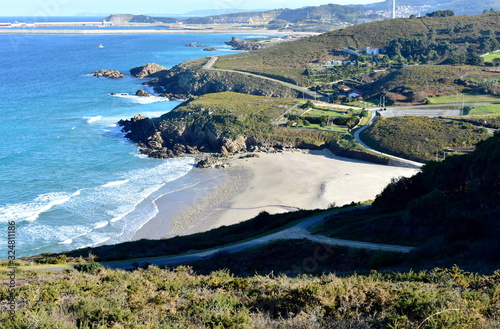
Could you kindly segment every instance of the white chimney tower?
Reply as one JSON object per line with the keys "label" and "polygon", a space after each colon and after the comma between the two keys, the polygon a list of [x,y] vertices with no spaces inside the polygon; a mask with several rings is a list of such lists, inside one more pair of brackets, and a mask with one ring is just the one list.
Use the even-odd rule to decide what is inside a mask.
{"label": "white chimney tower", "polygon": [[396,17],[396,0],[392,0],[392,19],[395,19]]}

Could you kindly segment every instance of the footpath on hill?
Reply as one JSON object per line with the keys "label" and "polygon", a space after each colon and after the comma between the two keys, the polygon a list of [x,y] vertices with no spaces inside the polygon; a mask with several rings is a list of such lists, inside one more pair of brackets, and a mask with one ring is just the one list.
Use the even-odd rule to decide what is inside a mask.
{"label": "footpath on hill", "polygon": [[[145,263],[158,266],[163,266],[191,262],[212,257],[221,252],[234,253],[262,246],[278,240],[305,239],[323,244],[344,246],[353,248],[375,250],[405,253],[409,253],[414,247],[373,243],[349,240],[337,239],[319,235],[314,235],[309,232],[311,228],[325,220],[326,217],[335,213],[329,213],[311,217],[290,228],[271,234],[247,241],[223,247],[185,255],[147,259],[136,259],[132,260],[103,263],[104,267],[115,269],[127,269],[132,268],[136,265]],[[359,209],[359,207],[353,209]]]}
{"label": "footpath on hill", "polygon": [[324,99],[325,96],[316,92],[303,87],[298,86],[290,83],[264,76],[252,73],[241,71],[235,70],[223,69],[213,68],[213,66],[218,59],[218,56],[212,56],[210,59],[202,68],[207,70],[211,70],[225,72],[229,72],[246,75],[268,80],[279,83],[285,86],[303,93],[306,94],[314,99]]}

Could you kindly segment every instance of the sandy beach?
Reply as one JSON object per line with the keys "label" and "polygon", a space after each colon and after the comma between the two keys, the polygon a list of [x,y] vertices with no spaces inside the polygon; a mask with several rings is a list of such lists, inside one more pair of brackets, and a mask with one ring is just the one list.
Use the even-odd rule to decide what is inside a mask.
{"label": "sandy beach", "polygon": [[230,160],[231,167],[227,169],[195,169],[195,174],[204,175],[203,171],[209,170],[210,178],[194,187],[166,195],[155,201],[160,212],[148,222],[134,235],[133,240],[144,238],[157,239],[200,232],[224,225],[230,225],[252,218],[262,211],[277,213],[302,209],[324,209],[333,204],[340,206],[354,202],[372,200],[390,182],[391,178],[404,176],[408,177],[418,173],[417,169],[380,165],[336,156],[327,150],[318,152],[290,151],[272,154],[260,153],[258,157],[242,158],[236,157]]}

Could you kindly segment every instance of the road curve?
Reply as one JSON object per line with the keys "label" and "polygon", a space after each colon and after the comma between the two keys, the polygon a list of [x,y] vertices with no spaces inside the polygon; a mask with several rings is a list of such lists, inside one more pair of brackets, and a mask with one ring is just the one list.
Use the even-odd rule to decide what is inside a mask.
{"label": "road curve", "polygon": [[248,241],[228,246],[186,255],[174,256],[140,260],[133,260],[121,262],[102,263],[105,267],[115,269],[125,269],[132,268],[134,263],[146,263],[158,266],[162,266],[189,262],[209,258],[221,252],[234,253],[262,246],[278,240],[301,239],[306,239],[324,244],[345,246],[362,249],[379,250],[385,251],[407,253],[414,249],[414,247],[373,243],[331,238],[324,236],[314,235],[309,232],[309,229],[323,221],[325,218],[334,213],[312,216],[290,228],[265,236]]}
{"label": "road curve", "polygon": [[376,117],[375,112],[377,111],[373,110],[371,112],[371,118],[369,122],[365,125],[359,129],[356,130],[353,135],[357,142],[363,147],[371,151],[389,158],[397,160],[419,168],[423,166],[425,164],[423,163],[413,161],[403,158],[398,157],[385,153],[381,152],[370,147],[362,141],[360,137],[360,133],[366,129],[374,122]]}

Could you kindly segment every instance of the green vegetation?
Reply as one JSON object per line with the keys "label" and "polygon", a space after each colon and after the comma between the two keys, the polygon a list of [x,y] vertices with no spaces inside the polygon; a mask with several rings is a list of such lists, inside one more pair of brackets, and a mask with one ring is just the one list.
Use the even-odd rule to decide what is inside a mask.
{"label": "green vegetation", "polygon": [[[369,252],[302,241],[280,241],[250,252],[233,255],[218,254],[213,260],[194,263],[200,273],[195,273],[191,267],[181,266],[174,269],[160,269],[146,264],[134,271],[112,270],[104,268],[90,260],[62,273],[16,270],[16,286],[12,295],[7,284],[0,285],[0,303],[6,307],[14,302],[15,312],[0,312],[0,328],[293,328],[395,328],[492,329],[500,326],[500,272],[498,268],[500,241],[499,237],[500,199],[500,132],[479,143],[475,151],[469,154],[449,157],[443,162],[429,162],[416,176],[393,180],[376,199],[372,207],[353,214],[332,215],[324,225],[316,228],[317,233],[349,236],[358,240],[368,239],[388,243],[403,241],[419,247],[407,256],[377,251]],[[219,239],[274,223],[274,216],[261,214],[260,221],[246,227],[236,225],[219,232]],[[405,268],[409,263],[433,269],[388,271],[352,275],[352,269]],[[482,274],[467,272],[457,266],[448,266],[451,262],[481,269]],[[5,283],[11,281],[11,272],[1,269],[0,280]],[[49,264],[63,259],[60,255],[46,259]],[[349,271],[343,278],[330,271]],[[227,267],[238,269],[240,276],[232,274]],[[200,236],[200,240],[210,241],[213,236]],[[267,275],[254,274],[255,269]],[[448,268],[434,266],[445,263]],[[135,248],[143,252],[148,248]]]}
{"label": "green vegetation", "polygon": [[[365,94],[365,98],[376,98],[384,94],[390,102],[411,102],[415,103],[428,101],[435,104],[446,103],[460,103],[466,99],[472,101],[498,101],[498,97],[494,96],[500,82],[499,78],[496,73],[485,71],[481,67],[467,66],[437,65],[412,65],[391,73],[371,83],[366,84],[361,87]],[[458,100],[456,95],[463,92]],[[493,95],[484,95],[489,93]]]}
{"label": "green vegetation", "polygon": [[397,117],[393,118],[383,118],[379,120],[368,129],[362,133],[363,137],[367,144],[376,149],[391,154],[414,160],[423,162],[435,159],[436,153],[442,154],[445,149],[449,147],[458,147],[471,146],[488,137],[488,133],[483,130],[467,123],[456,122],[449,119],[445,119],[422,117]]}
{"label": "green vegetation", "polygon": [[256,116],[267,117],[271,119],[276,119],[280,116],[287,110],[299,101],[296,99],[280,99],[251,95],[229,92],[222,92],[208,94],[194,99],[186,103],[175,109],[178,113],[196,111],[202,109],[206,109],[216,113],[233,113],[238,116],[241,121],[247,120],[251,116]]}
{"label": "green vegetation", "polygon": [[427,104],[458,104],[465,103],[486,102],[496,102],[500,101],[500,97],[493,95],[475,94],[465,93],[460,94],[455,94],[443,96],[429,97],[427,99]]}
{"label": "green vegetation", "polygon": [[493,62],[496,58],[500,58],[500,52],[491,52],[484,56],[483,57],[484,61],[487,62]]}
{"label": "green vegetation", "polygon": [[[394,63],[398,62],[397,56],[404,56],[399,62],[403,64],[409,61],[443,61],[451,57],[455,62],[460,63],[463,51],[464,61],[476,59],[475,55],[467,57],[467,49],[471,48],[471,54],[495,47],[494,33],[500,29],[498,25],[499,12],[493,12],[480,15],[441,17],[426,17],[415,19],[406,19],[386,20],[353,26],[292,42],[280,44],[256,51],[220,57],[215,66],[216,68],[237,70],[251,72],[306,86],[314,84],[310,77],[316,82],[316,73],[308,77],[307,70],[313,63],[323,63],[331,59],[332,53],[348,47],[360,48],[367,47],[387,47],[394,42],[390,49],[394,50],[396,54],[388,54],[394,58]],[[416,53],[418,44],[422,45],[422,49],[435,50],[435,54],[419,54],[420,58],[404,58],[405,52]],[[406,43],[413,39],[418,40],[411,44],[411,51],[407,47]],[[342,80],[344,76],[341,71],[339,76]],[[469,44],[469,48],[465,47],[464,41]],[[396,53],[399,48],[404,53]],[[325,76],[319,80],[329,80]]]}
{"label": "green vegetation", "polygon": [[475,106],[469,111],[469,115],[473,116],[474,115],[479,115],[483,116],[484,115],[489,116],[493,115],[496,116],[500,116],[500,104],[489,104],[487,105],[483,105]]}
{"label": "green vegetation", "polygon": [[[302,211],[271,215],[265,212],[261,212],[257,217],[231,226],[223,226],[206,232],[185,236],[176,237],[164,240],[142,240],[112,245],[80,249],[64,253],[65,257],[71,257],[75,258],[86,257],[89,253],[96,256],[99,261],[108,261],[138,258],[142,258],[181,254],[189,251],[209,249],[242,241],[257,236],[264,234],[269,234],[274,230],[285,227],[298,220],[313,215],[318,211]],[[50,259],[51,255],[44,255]]]}
{"label": "green vegetation", "polygon": [[295,127],[312,129],[316,129],[346,133],[358,124],[366,124],[370,116],[369,111],[351,108],[347,109],[340,109],[329,106],[325,107],[317,106],[310,101],[300,106],[300,111],[292,111],[285,115],[286,119],[288,120],[286,124],[289,127]]}
{"label": "green vegetation", "polygon": [[410,255],[411,259],[429,264],[470,264],[490,264],[497,268],[500,255],[497,251],[500,246],[500,241],[498,237],[500,210],[497,205],[500,204],[500,186],[498,161],[500,161],[500,132],[492,137],[479,143],[475,151],[469,154],[451,156],[440,162],[430,162],[423,167],[421,172],[410,178],[394,179],[375,200],[372,208],[332,216],[315,232],[340,238],[383,243],[397,243],[418,246],[417,250]]}
{"label": "green vegetation", "polygon": [[170,122],[174,124],[180,120],[194,129],[208,129],[217,136],[224,136],[235,140],[239,135],[250,139],[254,145],[314,148],[323,147],[338,137],[335,133],[316,130],[302,130],[290,129],[278,125],[278,121],[284,120],[281,116],[299,101],[295,99],[282,99],[226,92],[205,95],[185,103],[160,118],[163,123]]}
{"label": "green vegetation", "polygon": [[[0,326],[4,328],[246,328],[371,328],[396,328],[413,329],[423,323],[422,329],[439,328],[448,329],[465,328],[491,329],[499,326],[500,301],[499,297],[500,275],[498,271],[488,275],[469,273],[457,268],[401,273],[379,273],[375,271],[367,275],[355,275],[341,277],[331,274],[298,277],[253,275],[249,277],[236,277],[226,270],[219,270],[206,275],[195,274],[190,268],[182,266],[172,270],[164,270],[154,267],[130,272],[103,269],[93,274],[75,271],[66,273],[19,272],[15,275],[19,281],[14,299],[17,310],[13,313],[0,312]],[[1,285],[0,298],[5,306],[9,295],[6,285]],[[0,276],[4,282],[9,277],[4,271]],[[380,260],[388,256],[380,254]]]}

